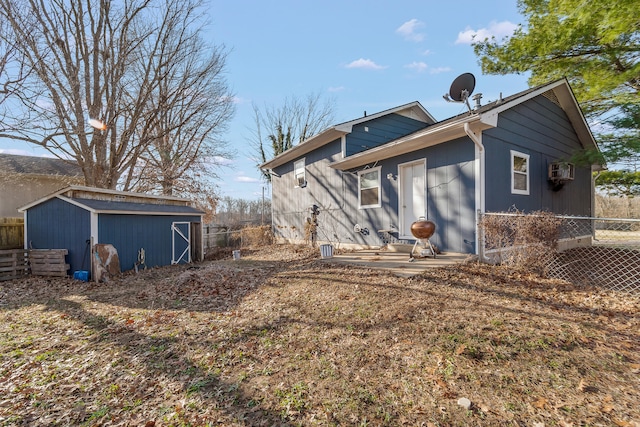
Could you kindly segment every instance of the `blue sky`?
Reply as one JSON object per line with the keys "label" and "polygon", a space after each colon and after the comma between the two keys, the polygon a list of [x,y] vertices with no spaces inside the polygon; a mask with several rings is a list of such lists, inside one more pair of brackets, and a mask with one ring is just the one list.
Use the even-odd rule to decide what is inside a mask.
{"label": "blue sky", "polygon": [[[210,0],[207,36],[212,44],[225,45],[228,50],[226,77],[236,97],[236,114],[225,137],[237,154],[227,167],[219,171],[222,179],[216,182],[221,195],[249,199],[261,198],[263,185],[249,141],[254,125],[252,104],[262,108],[281,105],[286,97],[304,98],[312,92],[334,100],[336,123],[361,117],[365,111],[370,114],[417,100],[439,121],[466,110],[465,105],[446,102],[443,98],[454,78],[468,71],[476,76],[476,93],[483,93],[482,103],[526,89],[526,76],[483,76],[470,43],[472,34],[501,37],[512,33],[516,25],[523,22],[523,17],[518,13],[515,1],[500,0],[478,1],[457,1],[401,0],[387,1],[341,0],[306,1],[298,0]],[[28,146],[19,146],[13,141],[0,141],[0,152],[13,152],[17,154],[42,155],[47,153]]]}

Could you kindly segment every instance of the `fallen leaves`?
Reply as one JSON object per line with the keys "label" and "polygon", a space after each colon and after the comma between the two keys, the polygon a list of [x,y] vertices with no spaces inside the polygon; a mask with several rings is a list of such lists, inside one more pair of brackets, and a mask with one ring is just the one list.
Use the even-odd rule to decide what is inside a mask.
{"label": "fallen leaves", "polygon": [[244,249],[240,261],[224,258],[195,265],[146,270],[103,285],[59,279],[29,279],[0,284],[0,425],[161,425],[275,425],[280,424],[467,425],[533,424],[638,426],[637,396],[640,348],[638,298],[597,290],[589,290],[490,266],[464,265],[449,269],[429,270],[421,277],[403,279],[381,272],[318,261],[317,249],[279,246],[253,251]]}

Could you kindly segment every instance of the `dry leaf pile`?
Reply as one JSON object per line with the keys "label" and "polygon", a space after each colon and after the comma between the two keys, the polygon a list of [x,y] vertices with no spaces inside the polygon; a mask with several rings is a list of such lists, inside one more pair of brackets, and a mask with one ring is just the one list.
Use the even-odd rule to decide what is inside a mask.
{"label": "dry leaf pile", "polygon": [[279,245],[243,252],[240,261],[225,258],[191,266],[174,266],[130,274],[106,284],[31,277],[24,280],[0,283],[0,425],[133,425],[137,426],[264,425],[498,425],[565,426],[598,425],[640,426],[640,351],[640,297],[577,287],[561,281],[543,279],[497,267],[472,264],[428,271],[420,277],[404,279],[376,270],[340,265],[318,259],[317,249]]}

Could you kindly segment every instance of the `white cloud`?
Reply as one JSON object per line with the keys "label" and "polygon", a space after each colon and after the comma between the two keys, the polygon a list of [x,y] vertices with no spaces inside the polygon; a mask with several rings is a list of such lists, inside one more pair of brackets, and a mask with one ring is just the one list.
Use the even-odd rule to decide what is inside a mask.
{"label": "white cloud", "polygon": [[431,55],[433,52],[431,50],[427,49],[423,51],[422,54],[423,55],[428,56],[426,55]]}
{"label": "white cloud", "polygon": [[419,42],[423,40],[425,36],[424,33],[418,31],[426,25],[422,22],[414,18],[404,23],[395,31],[406,39],[410,41]]}
{"label": "white cloud", "polygon": [[338,92],[344,91],[345,89],[345,87],[343,86],[339,86],[335,87],[330,87],[329,86],[328,91],[333,93]]}
{"label": "white cloud", "polygon": [[220,166],[229,166],[235,163],[234,162],[234,161],[235,160],[220,156],[212,156],[211,158],[207,159],[209,163]]}
{"label": "white cloud", "polygon": [[238,182],[247,183],[256,183],[260,182],[260,179],[242,175],[240,176],[236,176],[234,180],[234,181]]}
{"label": "white cloud", "polygon": [[360,68],[365,69],[378,70],[386,68],[386,67],[376,64],[375,62],[369,59],[365,59],[361,58],[360,59],[353,61],[345,66],[347,67],[345,68]]}
{"label": "white cloud", "polygon": [[430,74],[438,74],[451,71],[451,68],[449,67],[435,67],[437,68],[432,68],[429,70]]}
{"label": "white cloud", "polygon": [[417,72],[424,72],[428,67],[427,63],[421,62],[417,62],[415,61],[411,63],[404,66],[404,67],[409,69],[414,70]]}
{"label": "white cloud", "polygon": [[477,41],[483,41],[486,39],[490,39],[494,37],[499,40],[512,35],[518,25],[508,21],[496,22],[494,21],[490,23],[488,28],[482,28],[475,30],[470,27],[466,27],[464,31],[459,32],[457,40],[454,42],[457,44],[470,44]]}

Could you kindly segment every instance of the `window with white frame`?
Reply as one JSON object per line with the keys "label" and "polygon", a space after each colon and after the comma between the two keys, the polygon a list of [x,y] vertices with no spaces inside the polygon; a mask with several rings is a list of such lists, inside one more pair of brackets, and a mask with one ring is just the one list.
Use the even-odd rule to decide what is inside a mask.
{"label": "window with white frame", "polygon": [[516,194],[529,195],[529,155],[511,150],[511,193]]}
{"label": "window with white frame", "polygon": [[368,169],[358,172],[359,190],[359,208],[381,207],[381,175],[380,177],[381,167],[375,167],[377,168]]}
{"label": "window with white frame", "polygon": [[306,185],[305,162],[304,158],[294,162],[294,169],[295,187],[305,187]]}

